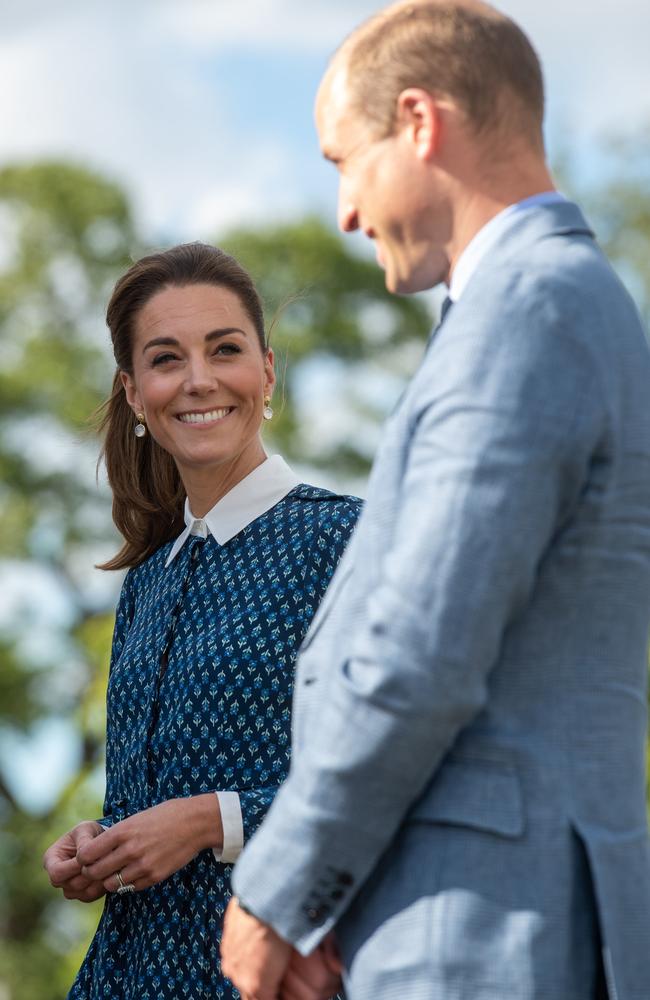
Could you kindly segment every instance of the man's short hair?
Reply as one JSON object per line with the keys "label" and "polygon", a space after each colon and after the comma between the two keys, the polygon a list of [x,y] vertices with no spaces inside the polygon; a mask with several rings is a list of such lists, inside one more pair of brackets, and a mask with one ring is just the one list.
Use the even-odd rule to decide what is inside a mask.
{"label": "man's short hair", "polygon": [[341,56],[346,69],[347,91],[351,107],[373,126],[382,137],[394,133],[398,95],[406,88],[414,87],[451,98],[459,107],[476,134],[495,134],[526,139],[536,147],[543,147],[544,85],[539,59],[524,32],[509,18],[484,3],[416,0],[390,7],[373,16],[350,35],[335,58],[335,66]]}

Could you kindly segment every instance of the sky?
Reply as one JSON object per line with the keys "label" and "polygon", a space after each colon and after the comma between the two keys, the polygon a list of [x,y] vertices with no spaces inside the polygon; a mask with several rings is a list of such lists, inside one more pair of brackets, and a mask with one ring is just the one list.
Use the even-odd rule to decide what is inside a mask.
{"label": "sky", "polygon": [[[232,227],[290,220],[314,211],[335,223],[336,171],[321,159],[312,120],[313,99],[326,62],[344,35],[379,6],[372,0],[0,0],[0,164],[58,158],[77,161],[119,182],[130,195],[144,241],[157,245],[196,239],[215,239]],[[548,93],[547,139],[551,157],[568,154],[586,180],[599,169],[598,145],[607,134],[629,134],[650,124],[650,4],[645,0],[506,0],[500,6],[528,32],[542,60]],[[77,749],[55,719],[0,752],[11,753],[22,789],[34,806],[43,805],[73,766]],[[38,604],[39,594],[31,577],[24,587]]]}
{"label": "sky", "polygon": [[[333,169],[321,160],[312,121],[313,97],[328,57],[345,34],[379,6],[364,0],[109,0],[0,0],[0,162],[60,157],[89,165],[120,182],[130,192],[145,238],[155,243],[216,237],[233,226],[291,219],[313,210],[334,221],[336,179]],[[647,0],[503,0],[502,9],[516,19],[533,40],[544,66],[548,95],[547,137],[551,155],[567,150],[587,176],[594,165],[594,144],[606,134],[632,132],[650,121],[649,7]]]}

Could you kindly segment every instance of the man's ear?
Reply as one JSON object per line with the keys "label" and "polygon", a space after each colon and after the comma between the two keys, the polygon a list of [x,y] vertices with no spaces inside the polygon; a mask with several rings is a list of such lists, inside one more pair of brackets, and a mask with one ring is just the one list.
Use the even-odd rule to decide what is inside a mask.
{"label": "man's ear", "polygon": [[413,146],[419,159],[427,161],[436,155],[440,145],[443,127],[444,109],[448,103],[420,88],[408,88],[401,92],[397,100],[397,129],[405,132]]}
{"label": "man's ear", "polygon": [[133,377],[128,372],[121,370],[120,377],[125,393],[127,401],[129,405],[135,413],[142,412],[142,406],[135,384]]}

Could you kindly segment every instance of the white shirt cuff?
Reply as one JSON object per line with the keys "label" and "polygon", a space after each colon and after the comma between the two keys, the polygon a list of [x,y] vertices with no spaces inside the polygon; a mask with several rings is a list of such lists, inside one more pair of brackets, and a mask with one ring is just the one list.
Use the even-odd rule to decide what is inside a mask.
{"label": "white shirt cuff", "polygon": [[223,845],[220,851],[213,847],[213,853],[216,860],[222,863],[234,863],[243,849],[244,839],[243,820],[238,792],[228,791],[217,791],[215,793],[218,799],[221,815],[223,834]]}

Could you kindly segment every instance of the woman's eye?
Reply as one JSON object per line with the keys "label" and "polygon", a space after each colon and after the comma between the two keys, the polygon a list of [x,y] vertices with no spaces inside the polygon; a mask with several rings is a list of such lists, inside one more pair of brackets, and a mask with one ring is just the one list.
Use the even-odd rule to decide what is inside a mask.
{"label": "woman's eye", "polygon": [[241,353],[241,349],[238,344],[230,343],[221,343],[215,352],[216,355],[229,355]]}
{"label": "woman's eye", "polygon": [[177,360],[177,356],[170,352],[166,352],[157,355],[154,357],[151,363],[154,367]]}

